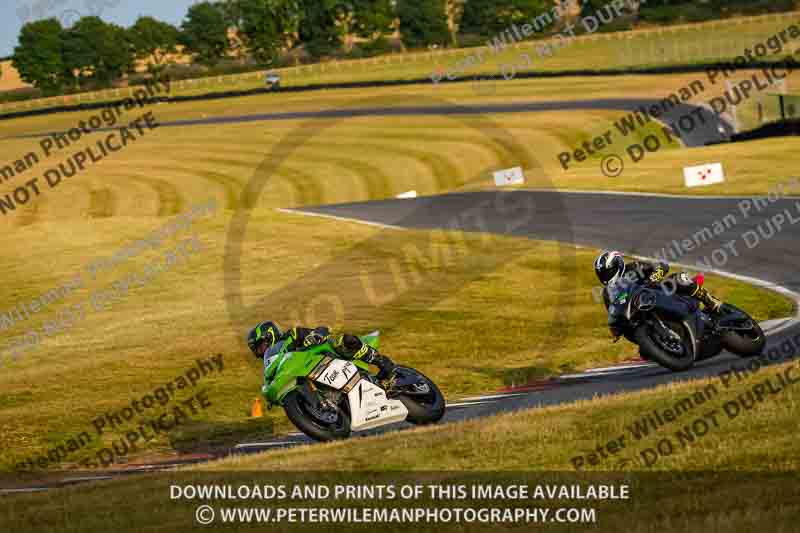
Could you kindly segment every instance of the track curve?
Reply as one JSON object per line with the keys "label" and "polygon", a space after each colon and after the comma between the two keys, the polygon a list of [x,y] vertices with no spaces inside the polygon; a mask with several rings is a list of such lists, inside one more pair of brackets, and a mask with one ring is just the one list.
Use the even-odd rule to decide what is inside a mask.
{"label": "track curve", "polygon": [[[298,215],[312,215],[402,229],[446,229],[458,213],[481,211],[473,227],[462,227],[465,231],[486,232],[600,248],[610,247],[647,257],[663,253],[671,264],[694,267],[700,259],[747,231],[760,231],[777,214],[790,211],[800,223],[800,199],[786,198],[770,203],[768,208],[742,215],[740,203],[753,199],[746,197],[687,197],[645,194],[516,190],[501,194],[527,196],[529,201],[511,201],[507,203],[529,204],[531,200],[537,207],[536,216],[522,226],[517,225],[509,232],[507,223],[491,205],[497,191],[454,193],[413,199],[387,200],[307,207],[281,211]],[[733,368],[745,368],[746,361],[727,354],[699,363],[688,372],[673,373],[653,363],[635,362],[591,370],[578,374],[564,375],[487,395],[464,399],[450,404],[444,422],[466,420],[527,408],[532,408],[592,399],[597,396],[644,390],[673,382],[716,376]],[[753,249],[738,246],[739,255],[721,267],[711,270],[778,291],[800,303],[800,279],[794,266],[800,263],[800,250],[793,246],[800,236],[799,224],[785,227]],[[729,214],[737,215],[737,225],[709,240],[696,250],[674,257],[665,248],[675,239],[689,238]],[[795,349],[792,357],[800,356],[800,321],[797,316],[764,325],[769,337],[768,350],[789,340]],[[232,453],[251,453],[311,443],[303,434],[294,434],[264,442],[242,443]],[[570,227],[563,227],[564,213],[553,205],[566,206]],[[642,234],[643,222],[649,231]],[[383,428],[368,433],[382,433]],[[770,363],[784,362],[785,358]]]}
{"label": "track curve", "polygon": [[[473,114],[483,115],[488,114],[525,113],[555,111],[612,110],[635,113],[641,109],[648,109],[652,106],[661,107],[664,101],[657,99],[626,98],[622,99],[599,99],[511,103],[499,104],[404,106],[350,108],[295,112],[261,113],[158,122],[158,128],[234,124],[289,120],[326,119],[392,116],[443,116]],[[688,148],[726,141],[734,132],[733,126],[723,118],[705,107],[684,103],[675,105],[661,114],[659,120],[664,123],[678,123],[683,116],[699,118],[692,129],[677,129],[682,141]],[[58,131],[16,135],[9,138],[37,138],[64,133]],[[98,132],[113,131],[118,128],[98,128]],[[644,120],[651,121],[649,116],[638,113]]]}
{"label": "track curve", "polygon": [[[788,212],[800,223],[800,199],[781,198],[760,211],[750,211],[744,216],[740,204],[753,198],[709,198],[659,195],[517,190],[504,193],[510,195],[527,195],[538,207],[535,218],[507,233],[507,222],[494,210],[485,207],[497,192],[476,192],[448,194],[414,199],[390,200],[301,208],[293,212],[356,220],[375,224],[420,229],[445,228],[455,214],[469,210],[482,211],[481,226],[470,229],[535,239],[564,242],[597,248],[612,248],[652,258],[662,252],[670,263],[695,264],[728,242],[738,239],[737,258],[730,253],[728,262],[715,270],[743,275],[800,301],[800,277],[797,273],[800,256],[796,243],[800,240],[800,225],[788,225],[750,250],[739,238],[744,232],[765,232],[774,216]],[[676,374],[652,364],[617,367],[619,371],[597,372],[550,381],[532,392],[449,414],[446,420],[472,418],[522,408],[556,404],[608,394],[646,389],[675,381],[714,376],[742,362],[738,357],[727,355],[697,364],[691,371]],[[739,223],[690,252],[672,254],[669,247],[673,240],[691,239],[698,232],[732,213]],[[768,349],[789,340],[800,350],[800,323],[792,318],[769,335]],[[571,227],[567,229],[557,222],[564,216],[546,208],[555,204],[555,194],[566,208]],[[642,235],[642,224],[646,225],[648,232]]]}

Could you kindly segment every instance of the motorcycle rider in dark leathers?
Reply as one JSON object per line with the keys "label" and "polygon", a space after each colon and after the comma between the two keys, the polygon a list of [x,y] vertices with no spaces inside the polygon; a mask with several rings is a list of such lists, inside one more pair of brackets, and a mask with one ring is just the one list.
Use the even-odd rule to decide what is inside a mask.
{"label": "motorcycle rider in dark leathers", "polygon": [[[685,271],[668,275],[670,268],[668,264],[663,262],[654,263],[643,261],[634,261],[626,264],[623,254],[617,251],[604,251],[595,261],[594,266],[596,275],[604,287],[603,296],[606,309],[610,305],[608,289],[620,280],[624,280],[640,284],[660,285],[667,290],[679,295],[693,298],[702,303],[707,311],[713,314],[719,312],[722,302],[703,287],[697,278],[691,278]],[[620,337],[613,330],[611,336]]]}

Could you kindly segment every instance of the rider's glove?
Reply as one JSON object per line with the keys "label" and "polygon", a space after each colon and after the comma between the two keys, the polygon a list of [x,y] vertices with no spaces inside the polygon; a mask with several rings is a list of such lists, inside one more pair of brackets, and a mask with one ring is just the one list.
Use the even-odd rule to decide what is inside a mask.
{"label": "rider's glove", "polygon": [[305,348],[315,346],[322,344],[327,341],[327,336],[323,335],[317,331],[313,331],[304,338],[303,344]]}
{"label": "rider's glove", "polygon": [[659,283],[663,281],[666,273],[664,269],[660,265],[652,275],[648,278],[651,283]]}
{"label": "rider's glove", "polygon": [[662,262],[656,265],[655,264],[655,269],[649,277],[648,281],[655,284],[661,283],[666,277],[670,270],[670,266],[666,263]]}

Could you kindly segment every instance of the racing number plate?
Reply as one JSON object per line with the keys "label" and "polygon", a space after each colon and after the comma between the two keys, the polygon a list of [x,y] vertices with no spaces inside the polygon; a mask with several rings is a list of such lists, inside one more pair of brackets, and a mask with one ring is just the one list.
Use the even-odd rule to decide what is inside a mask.
{"label": "racing number plate", "polygon": [[345,386],[352,377],[359,372],[357,368],[352,362],[339,359],[334,359],[325,369],[323,373],[315,379],[316,381],[336,389],[340,389]]}

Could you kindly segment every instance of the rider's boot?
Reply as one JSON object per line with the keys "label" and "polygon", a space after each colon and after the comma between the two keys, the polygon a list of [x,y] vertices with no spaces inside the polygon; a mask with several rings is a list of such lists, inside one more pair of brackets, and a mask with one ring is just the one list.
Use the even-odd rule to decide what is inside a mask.
{"label": "rider's boot", "polygon": [[379,372],[376,377],[379,382],[383,385],[385,389],[389,389],[393,386],[395,377],[394,374],[396,367],[395,363],[389,358],[381,354],[374,348],[365,344],[366,353],[358,358],[369,364],[375,365],[379,368]]}
{"label": "rider's boot", "polygon": [[369,364],[377,366],[379,370],[377,377],[378,381],[384,382],[388,385],[393,384],[394,372],[396,366],[391,359],[382,355],[373,347],[361,341],[358,337],[351,335],[342,335],[335,338],[332,343],[334,350],[341,355],[353,359],[359,359]]}
{"label": "rider's boot", "polygon": [[702,303],[703,303],[706,309],[713,313],[718,313],[723,303],[722,301],[715,297],[708,291],[704,288],[700,287],[695,295],[695,297]]}

